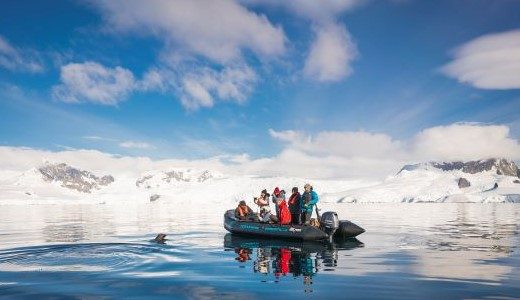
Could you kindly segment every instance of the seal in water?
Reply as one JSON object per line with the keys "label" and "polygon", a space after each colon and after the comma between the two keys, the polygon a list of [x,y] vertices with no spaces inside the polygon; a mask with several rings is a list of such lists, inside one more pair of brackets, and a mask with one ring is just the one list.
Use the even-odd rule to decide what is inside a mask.
{"label": "seal in water", "polygon": [[166,240],[166,234],[160,233],[155,237],[154,242],[161,244],[164,244]]}

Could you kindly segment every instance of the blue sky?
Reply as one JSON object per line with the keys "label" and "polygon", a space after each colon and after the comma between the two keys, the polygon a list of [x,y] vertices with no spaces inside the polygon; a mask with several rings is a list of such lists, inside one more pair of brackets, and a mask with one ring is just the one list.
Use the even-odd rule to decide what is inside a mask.
{"label": "blue sky", "polygon": [[[461,123],[506,126],[509,131],[504,137],[517,143],[520,133],[520,59],[520,22],[518,1],[469,0],[465,1],[354,1],[325,1],[318,5],[313,1],[300,0],[290,1],[169,1],[16,1],[6,0],[0,6],[0,145],[54,150],[69,149],[92,149],[125,155],[143,155],[155,158],[201,158],[214,156],[247,154],[254,158],[275,156],[296,143],[288,139],[295,131],[303,141],[330,132],[382,135],[398,142],[413,140],[424,130]],[[500,57],[488,60],[478,53],[494,50]]]}

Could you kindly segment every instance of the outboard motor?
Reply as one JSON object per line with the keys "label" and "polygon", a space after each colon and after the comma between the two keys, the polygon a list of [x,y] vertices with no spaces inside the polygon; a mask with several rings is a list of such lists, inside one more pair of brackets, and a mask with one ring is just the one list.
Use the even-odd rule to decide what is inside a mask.
{"label": "outboard motor", "polygon": [[339,219],[337,214],[338,213],[329,211],[324,213],[323,213],[321,217],[320,224],[321,229],[328,235],[331,240],[335,232],[339,226]]}

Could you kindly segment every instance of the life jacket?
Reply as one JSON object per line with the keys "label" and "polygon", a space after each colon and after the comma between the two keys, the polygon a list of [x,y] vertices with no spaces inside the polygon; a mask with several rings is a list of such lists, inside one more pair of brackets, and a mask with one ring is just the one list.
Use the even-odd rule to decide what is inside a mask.
{"label": "life jacket", "polygon": [[237,209],[238,209],[238,213],[240,217],[244,217],[248,215],[249,209],[248,211],[248,206],[243,206],[239,205]]}
{"label": "life jacket", "polygon": [[282,200],[278,206],[279,208],[279,214],[280,224],[290,224],[291,222],[291,214],[288,208],[287,204],[285,200]]}
{"label": "life jacket", "polygon": [[292,206],[299,205],[298,200],[301,196],[299,192],[292,194],[289,199],[289,206]]}

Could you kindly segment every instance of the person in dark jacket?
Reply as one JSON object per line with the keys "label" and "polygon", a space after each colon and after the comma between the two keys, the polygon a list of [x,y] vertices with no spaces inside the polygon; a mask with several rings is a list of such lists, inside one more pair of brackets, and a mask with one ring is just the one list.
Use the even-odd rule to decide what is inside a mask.
{"label": "person in dark jacket", "polygon": [[289,207],[290,213],[291,211],[291,216],[292,224],[298,225],[302,225],[301,224],[302,202],[302,198],[299,192],[297,187],[293,187],[292,189],[292,193],[288,201]]}

